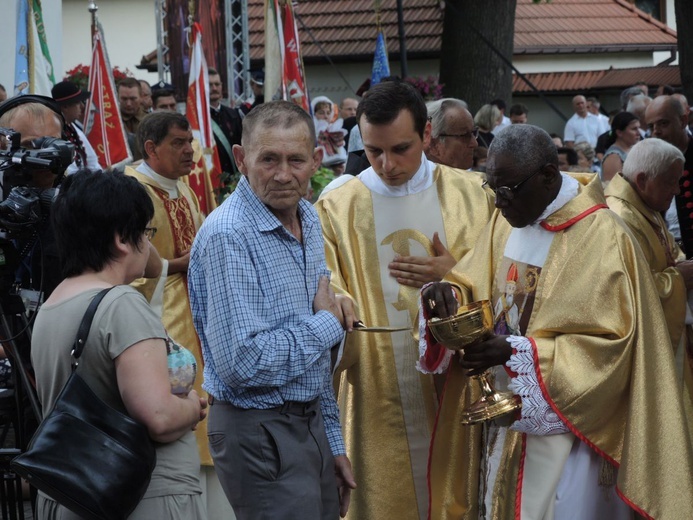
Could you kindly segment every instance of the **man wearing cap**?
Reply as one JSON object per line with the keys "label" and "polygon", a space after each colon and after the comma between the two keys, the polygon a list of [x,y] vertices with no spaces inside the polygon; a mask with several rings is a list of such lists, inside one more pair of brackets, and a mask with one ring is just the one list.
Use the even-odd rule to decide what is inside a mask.
{"label": "man wearing cap", "polygon": [[70,174],[82,168],[88,168],[93,171],[102,170],[96,153],[83,131],[81,125],[84,115],[84,108],[85,102],[90,96],[90,92],[81,90],[77,85],[69,81],[62,81],[53,86],[51,91],[53,99],[59,104],[65,123],[62,131],[70,142],[75,145],[75,159],[68,167],[65,173]]}
{"label": "man wearing cap", "polygon": [[152,86],[152,110],[155,111],[166,110],[173,111],[177,111],[176,105],[177,107],[174,91],[175,91],[174,87],[170,84],[161,81]]}
{"label": "man wearing cap", "polygon": [[212,127],[219,155],[220,164],[224,174],[233,174],[235,171],[235,167],[232,157],[232,147],[236,144],[241,145],[242,125],[241,116],[237,110],[221,105],[223,86],[220,74],[214,68],[209,68],[208,74],[209,80],[209,90],[210,110],[212,121]]}

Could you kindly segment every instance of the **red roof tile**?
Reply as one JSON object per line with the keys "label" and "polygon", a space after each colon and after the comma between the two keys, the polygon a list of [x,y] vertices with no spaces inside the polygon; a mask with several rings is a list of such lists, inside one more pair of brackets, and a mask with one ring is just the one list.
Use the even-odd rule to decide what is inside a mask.
{"label": "red roof tile", "polygon": [[[643,82],[650,86],[654,86],[666,84],[676,87],[681,86],[680,70],[678,66],[661,66],[657,67],[643,67],[623,69],[614,69],[594,71],[561,72],[555,73],[532,73],[524,75],[536,88],[544,92],[564,93],[581,92],[592,90],[609,89],[622,89],[633,85],[639,82]],[[521,78],[515,75],[513,79],[513,94],[525,94],[534,92]]]}
{"label": "red roof tile", "polygon": [[[517,0],[514,49],[514,54],[532,54],[672,50],[676,48],[676,33],[665,25],[639,10],[625,0],[553,0],[549,3],[534,4],[531,0]],[[376,23],[372,0],[298,0],[295,11],[300,19],[298,23],[304,59],[308,62],[321,61],[325,58],[318,45],[333,59],[354,60],[371,59],[375,45]],[[417,0],[417,2],[406,2],[403,8],[408,52],[412,57],[435,56],[439,55],[443,13],[440,0]],[[263,56],[264,34],[263,0],[249,0],[249,15],[251,60],[261,60]],[[382,0],[381,24],[388,41],[388,50],[394,57],[399,51],[396,0]],[[303,30],[301,20],[308,30]]]}

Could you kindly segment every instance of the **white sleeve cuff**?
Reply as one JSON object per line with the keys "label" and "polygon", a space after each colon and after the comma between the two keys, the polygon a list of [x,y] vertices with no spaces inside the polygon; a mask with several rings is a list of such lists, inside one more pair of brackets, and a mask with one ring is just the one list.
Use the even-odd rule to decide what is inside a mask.
{"label": "white sleeve cuff", "polygon": [[512,424],[511,429],[517,431],[534,435],[552,435],[565,433],[570,431],[545,399],[538,381],[534,358],[533,346],[528,338],[520,336],[509,336],[508,341],[515,351],[505,365],[518,376],[511,378],[508,388],[522,399],[522,405],[521,418]]}

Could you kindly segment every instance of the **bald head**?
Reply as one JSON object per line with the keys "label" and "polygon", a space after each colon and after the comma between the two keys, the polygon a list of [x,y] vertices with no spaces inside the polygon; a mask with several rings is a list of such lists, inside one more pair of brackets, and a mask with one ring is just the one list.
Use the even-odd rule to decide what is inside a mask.
{"label": "bald head", "polygon": [[688,123],[688,115],[685,108],[679,100],[673,96],[657,96],[647,107],[645,113],[645,118],[647,126],[650,131],[652,136],[659,138],[677,147],[684,152],[688,146],[688,136],[686,132],[686,128]]}
{"label": "bald head", "polygon": [[25,103],[8,111],[0,117],[0,127],[11,128],[20,133],[22,140],[22,146],[29,146],[30,142],[39,137],[47,136],[60,138],[62,134],[62,121],[56,113],[45,105],[38,103]]}
{"label": "bald head", "polygon": [[575,113],[580,117],[586,117],[588,112],[587,109],[587,104],[586,99],[583,95],[578,95],[573,98],[572,102]]}

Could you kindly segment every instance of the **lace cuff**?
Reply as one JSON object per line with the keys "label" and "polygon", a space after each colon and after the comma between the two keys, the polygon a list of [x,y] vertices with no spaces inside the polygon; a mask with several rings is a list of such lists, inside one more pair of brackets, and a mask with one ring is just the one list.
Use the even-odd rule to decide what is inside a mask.
{"label": "lace cuff", "polygon": [[521,418],[512,424],[511,429],[517,431],[534,435],[552,435],[565,433],[571,430],[564,424],[545,399],[543,395],[537,378],[534,360],[534,353],[532,344],[528,338],[520,336],[509,336],[508,341],[515,351],[505,365],[518,376],[512,377],[507,389],[521,397],[522,403]]}

